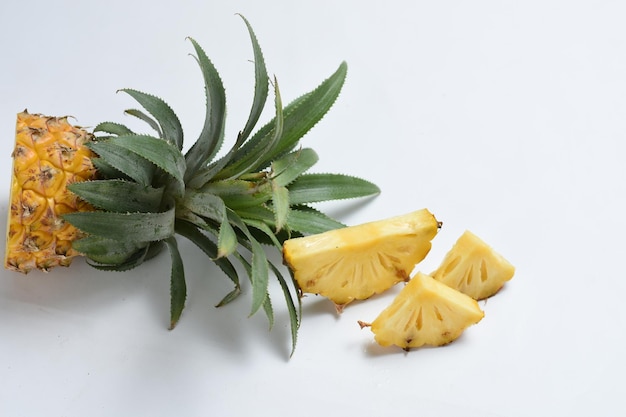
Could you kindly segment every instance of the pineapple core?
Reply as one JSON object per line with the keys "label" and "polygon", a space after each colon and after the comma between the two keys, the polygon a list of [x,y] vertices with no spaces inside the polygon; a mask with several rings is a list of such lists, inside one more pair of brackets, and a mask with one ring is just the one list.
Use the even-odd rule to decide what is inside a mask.
{"label": "pineapple core", "polygon": [[347,304],[355,300],[362,300],[384,291],[399,282],[407,281],[416,264],[423,260],[431,248],[431,241],[437,233],[441,225],[428,210],[424,209],[407,214],[387,219],[329,231],[319,234],[287,240],[283,245],[284,262],[290,267],[301,290],[305,293],[319,294],[332,300],[340,311]]}

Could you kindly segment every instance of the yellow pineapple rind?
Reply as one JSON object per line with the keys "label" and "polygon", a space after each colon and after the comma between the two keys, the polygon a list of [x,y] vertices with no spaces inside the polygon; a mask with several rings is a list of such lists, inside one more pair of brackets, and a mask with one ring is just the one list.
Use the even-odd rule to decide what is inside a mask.
{"label": "yellow pineapple rind", "polygon": [[477,300],[485,299],[496,294],[507,281],[511,280],[515,272],[515,267],[475,234],[467,230],[459,238],[451,249],[445,256],[440,266],[431,275],[436,279],[464,293]]}
{"label": "yellow pineapple rind", "polygon": [[78,230],[63,220],[62,215],[72,212],[92,210],[91,206],[79,199],[67,189],[68,184],[95,178],[95,169],[91,161],[93,154],[85,145],[93,136],[79,127],[73,126],[67,121],[67,117],[50,117],[25,111],[17,114],[15,147],[13,153],[13,164],[8,215],[5,257],[5,268],[26,273],[36,268],[45,271],[56,266],[68,266],[79,253],[72,249],[71,242],[82,236]]}
{"label": "yellow pineapple rind", "polygon": [[371,323],[370,327],[375,336],[376,342],[382,346],[388,346],[395,345],[406,350],[426,345],[437,346],[445,345],[457,339],[464,331],[468,327],[479,322],[484,317],[484,313],[474,299],[453,289],[423,273],[417,273],[396,297],[392,303]]}
{"label": "yellow pineapple rind", "polygon": [[347,304],[355,300],[363,300],[388,289],[399,282],[406,282],[416,264],[423,260],[431,248],[431,241],[437,233],[441,225],[429,210],[424,209],[387,219],[329,231],[315,235],[287,240],[283,247],[284,262],[290,267],[302,292],[322,295],[333,301],[338,307],[338,311]]}

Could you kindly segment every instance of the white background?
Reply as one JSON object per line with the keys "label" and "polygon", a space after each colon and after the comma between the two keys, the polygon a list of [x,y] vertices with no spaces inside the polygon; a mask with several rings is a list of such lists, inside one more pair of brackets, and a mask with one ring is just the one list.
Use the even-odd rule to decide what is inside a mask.
{"label": "white background", "polygon": [[382,188],[382,195],[367,202],[325,205],[329,212],[351,225],[427,207],[445,224],[420,270],[431,272],[465,228],[478,234],[518,267],[515,276],[499,295],[481,303],[487,316],[450,346],[410,351],[378,348],[369,329],[360,330],[356,320],[372,321],[400,288],[366,302],[351,305],[337,318],[330,303],[318,297],[307,297],[297,350],[290,360],[288,324],[280,293],[272,289],[278,323],[270,333],[262,313],[248,319],[249,292],[221,310],[213,307],[231,288],[229,282],[188,242],[181,238],[191,295],[178,328],[167,331],[169,258],[166,254],[128,274],[99,273],[80,261],[47,274],[0,272],[0,416],[94,416],[393,415],[490,417],[624,415],[626,407],[623,385],[626,344],[625,274],[626,154],[626,4],[619,1],[306,1],[118,1],[97,2],[35,0],[0,4],[0,148],[2,188],[0,208],[6,216],[15,115],[23,109],[53,115],[73,115],[83,127],[107,120],[135,123],[121,112],[135,103],[116,89],[130,87],[162,96],[179,113],[189,146],[202,127],[204,110],[202,82],[187,35],[198,40],[221,73],[228,96],[227,140],[232,141],[245,122],[253,94],[252,54],[245,25],[234,13],[241,12],[250,20],[260,41],[270,73],[277,75],[285,103],[316,86],[345,59],[349,65],[348,79],[336,106],[303,141],[317,150],[321,160],[313,170],[348,173],[370,179]]}

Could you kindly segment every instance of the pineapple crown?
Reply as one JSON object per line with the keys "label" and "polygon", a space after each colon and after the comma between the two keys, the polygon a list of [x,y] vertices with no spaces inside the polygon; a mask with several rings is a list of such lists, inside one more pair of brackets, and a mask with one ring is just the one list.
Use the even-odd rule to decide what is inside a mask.
{"label": "pineapple crown", "polygon": [[[337,98],[345,80],[347,69],[345,62],[316,88],[283,107],[277,79],[270,81],[260,46],[249,22],[242,16],[250,36],[254,53],[255,87],[253,101],[248,120],[230,149],[218,158],[223,143],[226,108],[225,90],[218,72],[198,43],[190,38],[203,77],[206,96],[206,119],[197,141],[183,154],[183,129],[174,111],[160,98],[132,89],[120,89],[137,101],[144,110],[130,109],[125,112],[144,121],[157,133],[153,135],[135,133],[123,124],[111,122],[101,123],[94,128],[95,139],[87,145],[97,155],[93,160],[99,179],[72,184],[69,189],[98,210],[68,214],[64,218],[88,236],[73,242],[73,247],[87,257],[89,264],[100,270],[123,271],[134,268],[156,255],[166,246],[171,256],[170,329],[176,325],[184,308],[187,292],[183,263],[175,235],[183,236],[199,247],[233,282],[234,288],[217,306],[224,305],[236,298],[242,291],[236,263],[240,264],[250,280],[252,297],[251,315],[263,308],[272,327],[274,319],[268,289],[270,270],[277,279],[284,294],[290,316],[293,350],[300,321],[300,301],[298,287],[292,277],[288,280],[277,266],[268,259],[263,245],[270,245],[281,251],[283,242],[290,237],[323,232],[345,226],[310,205],[317,202],[374,195],[380,192],[378,186],[350,175],[306,173],[319,159],[314,149],[298,147],[299,140],[326,114]],[[253,134],[269,95],[270,83],[274,90],[275,117]]]}

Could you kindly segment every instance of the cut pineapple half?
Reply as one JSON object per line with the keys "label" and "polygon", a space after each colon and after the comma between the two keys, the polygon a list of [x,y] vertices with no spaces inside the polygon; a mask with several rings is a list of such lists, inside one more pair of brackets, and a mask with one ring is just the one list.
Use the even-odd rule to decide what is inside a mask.
{"label": "cut pineapple half", "polygon": [[439,346],[447,344],[458,338],[467,327],[477,323],[484,317],[484,313],[474,299],[436,280],[430,276],[422,273],[417,273],[396,297],[392,303],[370,324],[359,322],[362,327],[370,326],[377,343],[383,346],[395,345],[407,350],[425,345]]}
{"label": "cut pineapple half", "polygon": [[436,271],[431,274],[434,278],[464,293],[477,300],[488,298],[498,292],[505,282],[513,277],[516,268],[477,236],[469,231],[465,231],[446,255],[442,263]]}
{"label": "cut pineapple half", "polygon": [[426,208],[408,214],[354,226],[347,227],[309,236],[290,239],[284,243],[283,252],[285,262],[291,269],[302,292],[319,294],[328,298],[334,302],[339,312],[347,304],[355,300],[367,299],[373,295],[385,291],[400,281],[407,281],[416,264],[425,258],[431,247],[431,241],[437,233],[442,224]]}

